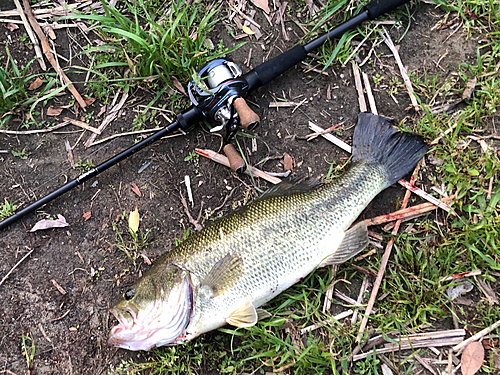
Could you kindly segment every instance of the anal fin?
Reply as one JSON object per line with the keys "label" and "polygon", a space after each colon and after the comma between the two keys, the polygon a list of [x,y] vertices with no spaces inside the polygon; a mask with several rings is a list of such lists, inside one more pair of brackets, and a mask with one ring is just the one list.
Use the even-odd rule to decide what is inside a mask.
{"label": "anal fin", "polygon": [[366,223],[363,220],[345,232],[344,238],[338,248],[333,255],[325,259],[320,265],[320,267],[336,264],[340,264],[345,262],[363,250],[368,244],[368,232]]}
{"label": "anal fin", "polygon": [[256,324],[258,320],[258,312],[250,301],[246,301],[245,303],[230,314],[226,321],[229,324],[241,328],[246,327],[250,327]]}

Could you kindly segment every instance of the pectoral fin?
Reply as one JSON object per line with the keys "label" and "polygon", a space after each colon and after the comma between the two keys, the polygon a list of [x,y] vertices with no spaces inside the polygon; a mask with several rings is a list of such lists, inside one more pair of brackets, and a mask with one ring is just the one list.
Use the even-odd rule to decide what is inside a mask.
{"label": "pectoral fin", "polygon": [[211,292],[211,296],[214,297],[223,293],[232,287],[242,274],[243,270],[243,260],[236,254],[228,254],[216,263],[202,281],[201,286],[210,290]]}
{"label": "pectoral fin", "polygon": [[272,316],[272,314],[265,310],[261,308],[257,308],[256,310],[258,318],[258,321],[268,318]]}
{"label": "pectoral fin", "polygon": [[230,314],[226,321],[228,324],[242,328],[243,327],[250,327],[256,324],[258,320],[258,315],[257,311],[251,302],[247,301],[244,304]]}
{"label": "pectoral fin", "polygon": [[340,264],[348,260],[359,253],[367,246],[368,242],[368,232],[366,223],[362,221],[351,228],[346,232],[344,238],[339,247],[334,254],[323,261],[319,266],[322,267],[329,265],[336,264]]}

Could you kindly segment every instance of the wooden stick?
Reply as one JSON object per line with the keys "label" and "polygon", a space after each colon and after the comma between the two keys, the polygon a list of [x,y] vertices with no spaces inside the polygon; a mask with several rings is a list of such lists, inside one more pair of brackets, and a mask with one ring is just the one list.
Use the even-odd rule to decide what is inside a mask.
{"label": "wooden stick", "polygon": [[[111,105],[109,112],[100,125],[98,129],[102,134],[102,132],[110,122],[111,123],[117,116],[119,111],[125,103],[129,95],[128,93],[124,92],[118,104],[114,105],[118,97],[119,92],[115,96]],[[94,142],[98,134],[92,134],[85,143],[85,147],[90,147],[94,145]]]}
{"label": "wooden stick", "polygon": [[367,111],[367,107],[366,102],[364,96],[362,83],[358,66],[353,62],[352,63],[352,68],[355,80],[355,85],[358,95],[358,99],[360,110],[360,112],[365,112]]}
{"label": "wooden stick", "polygon": [[349,153],[351,153],[352,149],[349,145],[333,135],[328,133],[324,133],[325,129],[322,128],[309,121],[309,128],[315,132],[315,133],[319,133],[325,138],[336,145]]}
{"label": "wooden stick", "polygon": [[99,129],[93,127],[82,121],[81,121],[67,117],[63,117],[63,120],[71,123],[72,124],[82,128],[86,130],[88,130],[96,134],[100,134],[101,133]]}
{"label": "wooden stick", "polygon": [[402,179],[398,181],[399,184],[423,198],[434,204],[454,216],[456,216],[456,214],[452,208],[446,203],[445,203],[430,195],[421,189],[415,186],[411,183],[403,179]]}
{"label": "wooden stick", "polygon": [[462,349],[464,348],[470,343],[479,339],[488,334],[499,327],[500,327],[500,320],[495,323],[489,327],[482,330],[461,343],[457,345],[452,348],[453,351],[458,352]]}
{"label": "wooden stick", "polygon": [[396,61],[399,67],[401,75],[407,88],[410,99],[413,106],[415,110],[419,111],[421,108],[419,105],[414,92],[410,78],[408,76],[407,71],[405,67],[402,62],[398,52],[395,46],[385,28],[384,27],[384,32],[379,31],[379,33],[393,54]]}
{"label": "wooden stick", "polygon": [[4,282],[15,269],[31,254],[34,250],[35,249],[31,249],[21,260],[16,263],[8,273],[4,276],[0,282],[0,287]]}
{"label": "wooden stick", "polygon": [[[374,284],[370,298],[361,323],[358,335],[355,342],[360,342],[364,331],[366,327],[370,314],[375,302],[377,296],[378,290],[381,284],[385,271],[389,258],[391,254],[392,247],[395,241],[395,236],[399,229],[402,220],[397,220],[395,224],[394,228],[392,232],[393,237],[389,240],[382,258],[381,265]],[[402,204],[402,209],[406,208],[411,194],[411,190],[406,190],[404,198]],[[412,183],[415,181],[420,165],[420,161],[416,167],[412,175],[410,182]]]}
{"label": "wooden stick", "polygon": [[[407,208],[403,210],[399,210],[391,213],[364,220],[368,226],[378,225],[397,220],[401,220],[406,221],[414,218],[433,210],[437,207],[434,203],[424,203],[418,205]],[[445,197],[439,202],[447,203],[451,202],[454,197]]]}
{"label": "wooden stick", "polygon": [[44,59],[43,61],[43,56],[38,39],[36,38],[23,10],[19,0],[14,0],[17,10],[18,14],[21,18],[22,22],[23,23],[32,43],[33,43],[36,55],[41,68],[45,71],[47,69]]}
{"label": "wooden stick", "polygon": [[[206,149],[199,149],[195,149],[197,154],[203,156],[212,160],[227,167],[230,167],[229,162],[226,156],[220,154],[214,151]],[[244,173],[248,175],[253,175],[264,179],[274,184],[278,184],[282,181],[279,178],[271,176],[260,170],[250,165],[249,167]]]}
{"label": "wooden stick", "polygon": [[51,132],[58,129],[68,125],[70,123],[67,121],[61,122],[63,123],[58,124],[51,128],[45,129],[36,130],[20,131],[15,131],[0,129],[0,133],[15,135],[26,135],[42,133]]}
{"label": "wooden stick", "polygon": [[[359,304],[361,304],[362,303],[365,291],[368,289],[369,283],[368,279],[365,277],[361,286],[359,293],[358,298],[356,302]],[[351,321],[351,325],[354,325],[356,322],[358,315],[358,311],[357,307],[354,311]]]}
{"label": "wooden stick", "polygon": [[378,115],[378,111],[377,110],[375,101],[371,88],[370,82],[367,74],[363,72],[362,75],[364,84],[367,94],[368,99],[370,106],[371,112],[376,115]]}
{"label": "wooden stick", "polygon": [[[389,353],[395,351],[427,347],[431,346],[436,347],[453,345],[457,343],[464,343],[463,338],[466,333],[462,328],[458,330],[451,330],[445,331],[429,332],[418,334],[412,334],[405,337],[398,341],[398,343],[388,343],[382,348],[376,349],[377,354]],[[353,362],[365,358],[369,355],[373,353],[373,350],[369,350],[365,353],[359,354],[353,356]],[[370,341],[377,339],[373,337]]]}
{"label": "wooden stick", "polygon": [[87,105],[71,81],[66,75],[62,69],[57,63],[54,56],[47,39],[40,26],[36,20],[33,13],[28,0],[23,0],[24,10],[28,18],[30,23],[41,42],[43,52],[52,66],[55,70],[61,77],[64,84],[68,84],[68,88],[79,104],[82,109],[85,109]]}

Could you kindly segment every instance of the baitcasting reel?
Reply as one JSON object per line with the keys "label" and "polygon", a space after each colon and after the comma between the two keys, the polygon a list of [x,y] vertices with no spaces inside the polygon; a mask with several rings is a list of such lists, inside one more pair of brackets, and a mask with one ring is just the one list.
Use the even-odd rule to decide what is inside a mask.
{"label": "baitcasting reel", "polygon": [[248,94],[249,84],[242,74],[241,68],[233,62],[225,59],[217,59],[210,62],[199,70],[196,81],[192,80],[188,85],[188,92],[191,101],[212,124],[219,124],[210,131],[225,131],[223,148],[229,160],[232,169],[237,172],[242,173],[246,168],[244,161],[236,150],[229,142],[240,126],[247,130],[251,130],[259,125],[260,118],[247,104],[244,98]]}

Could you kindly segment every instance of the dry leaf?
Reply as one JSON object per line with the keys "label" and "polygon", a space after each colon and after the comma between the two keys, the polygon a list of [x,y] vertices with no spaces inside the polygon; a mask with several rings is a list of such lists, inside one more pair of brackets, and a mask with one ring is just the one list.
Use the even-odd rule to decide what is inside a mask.
{"label": "dry leaf", "polygon": [[269,14],[270,11],[268,3],[268,0],[251,0],[253,4],[257,7],[261,9],[268,14]]}
{"label": "dry leaf", "polygon": [[145,254],[141,254],[141,257],[142,255],[144,261],[147,265],[151,265],[152,264],[150,260]]}
{"label": "dry leaf", "polygon": [[142,196],[140,195],[142,195],[138,186],[133,182],[131,184],[132,187],[132,191],[137,195],[140,197]]}
{"label": "dry leaf", "polygon": [[15,24],[10,22],[6,24],[6,26],[10,31],[14,31],[20,28]]}
{"label": "dry leaf", "polygon": [[37,77],[30,85],[28,88],[29,91],[35,90],[40,87],[43,83],[43,80],[39,77]]}
{"label": "dry leaf", "polygon": [[465,349],[462,354],[461,361],[461,370],[463,375],[472,375],[476,374],[481,367],[484,359],[484,349],[482,344],[478,342],[471,342]]}
{"label": "dry leaf", "polygon": [[137,232],[139,225],[140,218],[139,215],[138,208],[136,207],[135,211],[131,212],[129,218],[129,226],[131,230],[135,233]]}
{"label": "dry leaf", "polygon": [[494,353],[493,356],[493,360],[495,369],[500,370],[500,354],[496,353]]}
{"label": "dry leaf", "polygon": [[254,31],[251,30],[248,26],[242,25],[242,29],[247,35],[251,35],[255,34]]}
{"label": "dry leaf", "polygon": [[287,171],[292,171],[293,169],[294,160],[293,159],[289,154],[285,153],[284,158],[284,170]]}
{"label": "dry leaf", "polygon": [[462,100],[466,100],[470,99],[473,91],[475,87],[477,82],[477,78],[475,77],[468,81],[465,89],[462,95]]}
{"label": "dry leaf", "polygon": [[87,211],[89,212],[85,212],[83,215],[83,217],[85,220],[86,222],[89,218],[90,220],[91,215],[91,211]]}
{"label": "dry leaf", "polygon": [[188,96],[183,86],[175,76],[172,76],[172,81],[176,89],[183,94],[183,95]]}
{"label": "dry leaf", "polygon": [[36,223],[34,227],[30,230],[30,232],[34,232],[38,230],[41,230],[53,228],[60,228],[69,226],[69,224],[68,224],[63,216],[58,214],[58,219],[54,220],[50,220],[44,219]]}
{"label": "dry leaf", "polygon": [[49,106],[49,108],[47,110],[47,116],[56,116],[60,115],[63,109],[64,108]]}
{"label": "dry leaf", "polygon": [[96,99],[92,97],[83,97],[83,99],[87,106],[89,106],[94,103]]}
{"label": "dry leaf", "polygon": [[382,364],[381,368],[383,373],[383,375],[393,375],[393,373],[389,367],[385,364]]}

